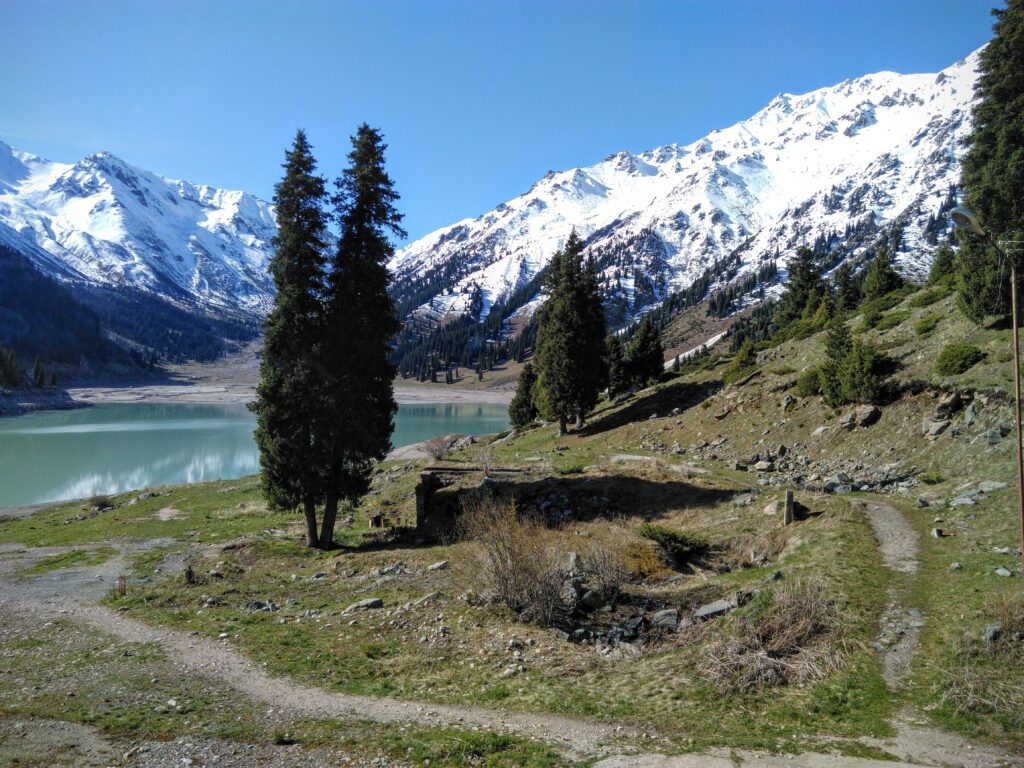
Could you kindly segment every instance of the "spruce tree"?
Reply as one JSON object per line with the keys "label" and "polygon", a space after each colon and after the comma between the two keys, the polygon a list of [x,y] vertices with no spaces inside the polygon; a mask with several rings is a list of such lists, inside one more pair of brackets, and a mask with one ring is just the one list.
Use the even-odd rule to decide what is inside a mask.
{"label": "spruce tree", "polygon": [[45,374],[43,370],[39,356],[37,355],[34,362],[32,373],[32,380],[34,388],[41,389],[45,384]]}
{"label": "spruce tree", "polygon": [[622,347],[622,342],[618,336],[612,335],[605,340],[605,348],[608,359],[608,397],[616,397],[629,389],[631,383],[629,372],[629,366],[626,361],[626,354]]}
{"label": "spruce tree", "polygon": [[641,386],[658,379],[664,369],[664,352],[657,329],[653,325],[650,315],[646,315],[642,320],[634,336],[627,353],[628,366],[634,382]]}
{"label": "spruce tree", "polygon": [[[339,236],[327,287],[328,303],[323,355],[327,397],[318,405],[323,442],[327,446],[325,504],[319,547],[331,547],[339,500],[353,505],[368,491],[374,463],[385,458],[389,450],[397,406],[392,388],[396,370],[390,361],[391,343],[402,327],[388,292],[389,274],[386,265],[395,252],[388,236],[405,237],[396,203],[399,197],[385,168],[385,145],[381,132],[364,123],[357,128],[348,157],[349,163],[336,183],[337,192],[333,199]],[[436,365],[429,374],[436,376]]]}
{"label": "spruce tree", "polygon": [[848,353],[840,365],[840,374],[842,401],[849,403],[872,403],[878,398],[881,392],[883,378],[880,373],[883,358],[872,345],[860,339],[854,339]]}
{"label": "spruce tree", "polygon": [[316,163],[304,132],[300,130],[286,155],[284,179],[276,185],[274,199],[278,229],[270,269],[276,288],[275,303],[265,322],[263,349],[260,364],[260,378],[252,408],[258,420],[254,436],[260,453],[261,479],[264,494],[273,508],[286,509],[302,507],[306,524],[307,546],[318,546],[316,505],[323,497],[323,455],[316,428],[324,415],[316,408],[322,396],[323,380],[318,357],[322,335],[322,297],[325,277],[327,221],[323,208],[326,197],[324,179],[316,174]]}
{"label": "spruce tree", "polygon": [[[995,10],[994,36],[980,54],[980,75],[976,84],[972,133],[967,139],[968,149],[963,159],[961,185],[964,191],[964,205],[978,215],[983,226],[995,240],[1024,240],[1024,121],[1020,118],[1024,113],[1024,0],[1008,0],[1005,9]],[[1010,290],[1008,273],[997,250],[987,240],[969,235],[960,238],[961,245],[956,258],[958,303],[967,316],[979,322],[987,315],[1008,314]]]}
{"label": "spruce tree", "polygon": [[874,259],[870,262],[862,288],[862,296],[865,301],[870,301],[881,297],[901,287],[903,283],[902,279],[892,266],[891,254],[889,248],[883,245],[878,251]]}
{"label": "spruce tree", "polygon": [[928,281],[929,285],[934,285],[945,282],[948,278],[955,274],[955,253],[952,248],[947,242],[936,248],[929,274]]}
{"label": "spruce tree", "polygon": [[605,335],[603,307],[597,307],[601,300],[592,264],[584,265],[582,255],[583,243],[573,231],[563,250],[556,253],[547,269],[547,299],[537,314],[538,326],[535,357],[538,370],[537,401],[539,409],[546,418],[559,421],[559,434],[565,434],[568,419],[574,415],[581,426],[587,413],[596,405],[598,394],[607,382],[607,363],[604,355]]}
{"label": "spruce tree", "polygon": [[822,281],[821,271],[815,260],[813,252],[809,248],[800,247],[788,266],[788,279],[785,292],[780,299],[775,321],[781,327],[801,318],[810,306],[812,314],[820,301]]}
{"label": "spruce tree", "polygon": [[844,263],[838,269],[836,275],[836,307],[841,311],[845,312],[855,309],[859,303],[859,292],[853,280],[852,270],[848,264]]}
{"label": "spruce tree", "polygon": [[538,415],[537,407],[535,403],[535,388],[537,376],[532,363],[528,363],[524,368],[517,385],[516,393],[509,406],[509,415],[510,421],[514,427],[521,428],[533,423]]}
{"label": "spruce tree", "polygon": [[822,366],[820,379],[822,391],[826,403],[833,407],[838,407],[845,402],[843,391],[843,365],[852,348],[852,338],[846,323],[844,313],[836,311],[830,321],[825,341],[826,360]]}

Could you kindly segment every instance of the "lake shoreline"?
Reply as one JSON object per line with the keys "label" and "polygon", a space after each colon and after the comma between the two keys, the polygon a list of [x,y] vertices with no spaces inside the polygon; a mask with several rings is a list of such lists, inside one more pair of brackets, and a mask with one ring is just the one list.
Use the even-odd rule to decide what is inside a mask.
{"label": "lake shoreline", "polygon": [[65,390],[34,391],[26,390],[2,390],[0,394],[0,418],[12,418],[36,412],[71,410],[90,407],[92,403],[82,400],[76,399]]}
{"label": "lake shoreline", "polygon": [[[243,405],[253,401],[255,389],[251,384],[232,383],[218,384],[184,384],[173,384],[103,387],[79,387],[69,388],[68,395],[84,407],[92,404],[109,403],[129,404],[133,403]],[[423,404],[428,405],[459,404],[508,404],[515,393],[509,390],[464,389],[447,386],[398,386],[394,387],[396,400],[401,405]]]}

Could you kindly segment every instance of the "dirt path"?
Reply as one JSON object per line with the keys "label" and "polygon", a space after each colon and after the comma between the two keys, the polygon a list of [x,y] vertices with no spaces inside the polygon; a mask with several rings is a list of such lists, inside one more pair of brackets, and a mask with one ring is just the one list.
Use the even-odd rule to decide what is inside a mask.
{"label": "dirt path", "polygon": [[[231,647],[229,641],[206,638],[171,629],[153,627],[94,603],[113,587],[125,564],[121,555],[97,567],[64,569],[27,581],[17,579],[13,573],[27,562],[8,553],[0,569],[0,601],[41,623],[57,618],[69,619],[129,642],[157,643],[183,672],[219,680],[254,700],[302,716],[322,718],[355,718],[386,723],[416,723],[422,725],[488,729],[541,739],[555,744],[576,758],[601,752],[603,744],[618,735],[633,736],[631,729],[561,717],[505,712],[469,706],[456,706],[334,693],[272,676]],[[33,560],[42,553],[33,552]]]}

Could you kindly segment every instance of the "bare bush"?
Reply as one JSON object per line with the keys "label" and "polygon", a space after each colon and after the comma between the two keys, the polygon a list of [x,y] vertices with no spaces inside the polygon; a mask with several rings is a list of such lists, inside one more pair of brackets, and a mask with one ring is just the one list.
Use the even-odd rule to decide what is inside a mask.
{"label": "bare bush", "polygon": [[104,510],[112,508],[114,506],[114,502],[110,496],[101,494],[99,495],[95,495],[89,498],[88,502],[94,509]]}
{"label": "bare bush", "polygon": [[576,608],[577,588],[584,581],[605,600],[614,600],[628,576],[623,555],[625,536],[612,526],[595,526],[585,538],[549,529],[539,521],[519,514],[511,502],[492,496],[483,496],[466,503],[460,518],[461,534],[467,539],[464,559],[458,568],[482,594],[505,605],[521,619],[545,626],[561,623]]}
{"label": "bare bush", "polygon": [[723,691],[729,693],[811,681],[822,678],[845,665],[847,658],[845,647],[839,634],[834,606],[821,583],[814,581],[796,581],[759,594],[746,608],[746,615],[736,621],[725,638],[711,642],[700,654],[698,672]]}
{"label": "bare bush", "polygon": [[423,448],[429,456],[436,460],[441,460],[450,452],[450,442],[448,436],[440,436],[427,441],[423,444]]}

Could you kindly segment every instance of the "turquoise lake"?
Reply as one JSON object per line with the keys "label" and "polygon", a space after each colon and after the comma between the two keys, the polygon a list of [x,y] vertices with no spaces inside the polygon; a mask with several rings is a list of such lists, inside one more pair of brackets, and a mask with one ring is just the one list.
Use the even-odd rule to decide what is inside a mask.
{"label": "turquoise lake", "polygon": [[[126,404],[104,404],[80,410],[43,412],[0,421],[0,507],[78,498],[162,485],[241,477],[258,472],[258,454],[253,440],[254,416],[242,405]],[[489,434],[508,428],[507,407],[503,404],[402,404],[395,419],[394,446],[407,445],[445,434]]]}

